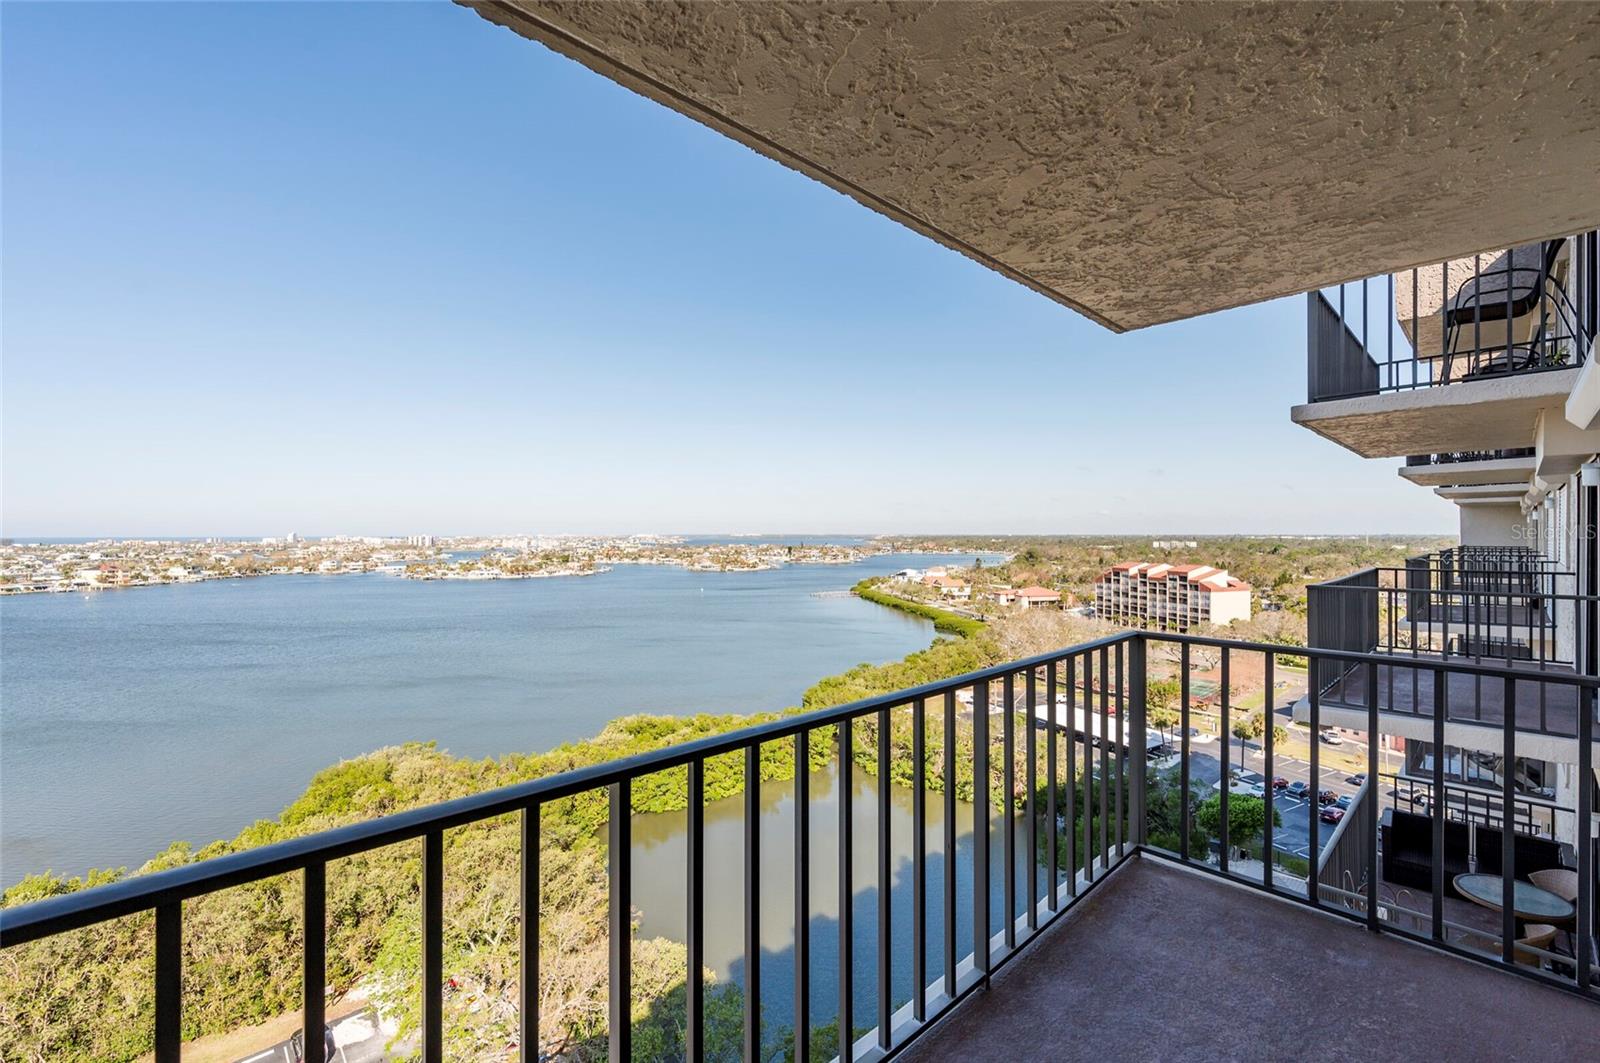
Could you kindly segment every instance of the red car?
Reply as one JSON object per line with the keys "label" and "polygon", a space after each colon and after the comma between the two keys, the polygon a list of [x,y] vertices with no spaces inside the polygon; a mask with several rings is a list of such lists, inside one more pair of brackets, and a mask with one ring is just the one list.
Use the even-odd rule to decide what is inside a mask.
{"label": "red car", "polygon": [[1319,817],[1323,822],[1331,824],[1336,824],[1340,822],[1345,815],[1345,811],[1335,806],[1331,805],[1321,809]]}
{"label": "red car", "polygon": [[1320,804],[1324,806],[1334,804],[1337,800],[1338,795],[1332,790],[1324,789],[1319,791],[1318,798]]}
{"label": "red car", "polygon": [[1282,790],[1287,788],[1289,784],[1288,780],[1284,777],[1280,776],[1274,776],[1272,780],[1272,788],[1275,790]]}

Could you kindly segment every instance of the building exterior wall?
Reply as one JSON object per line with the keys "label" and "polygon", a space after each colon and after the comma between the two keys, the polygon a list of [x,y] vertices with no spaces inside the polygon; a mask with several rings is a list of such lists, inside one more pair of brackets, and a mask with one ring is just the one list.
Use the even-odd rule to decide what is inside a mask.
{"label": "building exterior wall", "polygon": [[1523,530],[1523,515],[1520,505],[1514,502],[1502,504],[1465,504],[1459,506],[1460,538],[1462,546],[1529,546]]}
{"label": "building exterior wall", "polygon": [[1229,591],[1227,592],[1211,592],[1208,596],[1210,600],[1210,622],[1214,624],[1228,624],[1236,621],[1249,619],[1251,612],[1250,591]]}

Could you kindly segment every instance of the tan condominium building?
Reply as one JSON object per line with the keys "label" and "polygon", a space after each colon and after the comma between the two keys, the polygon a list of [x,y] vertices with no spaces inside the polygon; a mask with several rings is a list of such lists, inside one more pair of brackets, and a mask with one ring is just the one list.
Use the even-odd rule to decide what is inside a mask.
{"label": "tan condominium building", "polygon": [[1198,624],[1227,624],[1237,620],[1248,620],[1251,614],[1251,586],[1221,569],[1204,565],[1178,565],[1144,562],[1124,562],[1101,574],[1095,585],[1096,614],[1103,619],[1183,632]]}

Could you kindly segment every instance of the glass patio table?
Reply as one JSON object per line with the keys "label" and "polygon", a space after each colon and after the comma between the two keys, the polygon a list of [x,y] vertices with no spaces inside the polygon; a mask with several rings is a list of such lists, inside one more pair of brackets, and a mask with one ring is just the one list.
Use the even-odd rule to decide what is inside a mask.
{"label": "glass patio table", "polygon": [[[1545,923],[1569,921],[1576,913],[1575,905],[1558,895],[1526,881],[1513,880],[1512,900],[1515,919],[1526,922]],[[1502,910],[1504,882],[1501,876],[1483,873],[1459,874],[1453,880],[1456,890],[1470,901],[1497,911]]]}

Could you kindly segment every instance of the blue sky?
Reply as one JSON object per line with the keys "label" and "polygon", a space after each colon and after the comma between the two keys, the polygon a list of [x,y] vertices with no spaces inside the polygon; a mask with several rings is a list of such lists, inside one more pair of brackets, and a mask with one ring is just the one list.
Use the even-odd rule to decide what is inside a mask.
{"label": "blue sky", "polygon": [[1298,298],[1118,336],[697,125],[452,5],[5,5],[3,31],[3,532],[12,535],[659,531],[1310,532],[1453,531],[1455,508],[1397,479],[1393,462],[1365,462],[1289,423],[1288,408],[1304,396],[1304,305]]}

